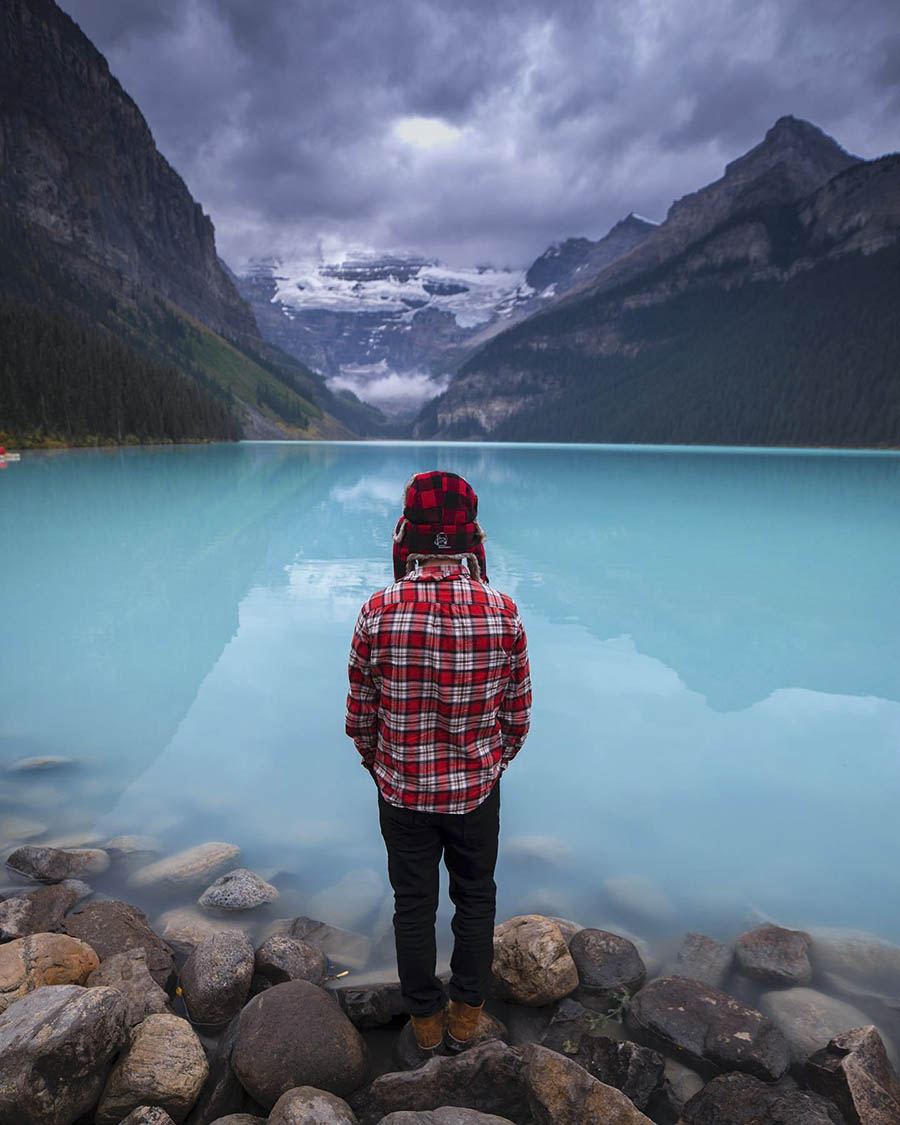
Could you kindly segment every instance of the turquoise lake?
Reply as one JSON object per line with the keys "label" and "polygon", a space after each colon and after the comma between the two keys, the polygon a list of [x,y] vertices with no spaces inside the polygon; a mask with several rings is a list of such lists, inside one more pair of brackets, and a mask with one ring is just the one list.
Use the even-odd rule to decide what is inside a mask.
{"label": "turquoise lake", "polygon": [[[900,942],[898,783],[900,779],[900,599],[898,595],[900,455],[579,446],[245,443],[219,446],[29,454],[0,473],[0,841],[6,851],[20,842],[103,840],[117,833],[151,834],[166,852],[211,839],[240,845],[241,863],[272,879],[283,894],[271,917],[310,913],[372,934],[389,960],[386,866],[373,785],[343,729],[347,651],[357,611],[371,591],[391,581],[391,536],[404,483],[413,472],[438,467],[466,475],[478,492],[491,582],[517,600],[528,635],[534,687],[533,723],[527,745],[503,778],[498,918],[538,910],[660,941],[692,928],[727,936],[765,917],[791,927],[847,926]],[[35,755],[63,755],[73,764],[57,771],[18,774],[2,767]],[[442,950],[450,937],[446,904],[440,916]]]}

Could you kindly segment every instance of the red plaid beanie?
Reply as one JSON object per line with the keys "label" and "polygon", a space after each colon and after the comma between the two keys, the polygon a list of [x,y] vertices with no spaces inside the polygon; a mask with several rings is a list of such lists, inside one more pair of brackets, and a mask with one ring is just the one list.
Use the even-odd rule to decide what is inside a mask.
{"label": "red plaid beanie", "polygon": [[483,582],[487,580],[483,541],[485,536],[477,520],[477,495],[466,480],[454,473],[434,471],[415,475],[405,487],[403,513],[394,531],[393,558],[395,581],[405,576],[407,559],[411,555],[472,554],[477,558]]}

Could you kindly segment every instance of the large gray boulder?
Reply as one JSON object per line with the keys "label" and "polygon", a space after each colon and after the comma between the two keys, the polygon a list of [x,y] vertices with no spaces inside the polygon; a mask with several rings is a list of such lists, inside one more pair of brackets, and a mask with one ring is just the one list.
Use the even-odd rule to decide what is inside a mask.
{"label": "large gray boulder", "polygon": [[0,903],[0,943],[42,932],[51,932],[57,929],[66,913],[80,898],[71,880],[68,885],[64,883],[39,887],[20,895],[9,898]]}
{"label": "large gray boulder", "polygon": [[116,954],[137,948],[144,949],[148,971],[159,986],[166,988],[174,979],[174,952],[149,926],[146,915],[135,906],[121,901],[91,902],[67,915],[60,926],[63,932],[86,942],[94,948],[101,962]]}
{"label": "large gray boulder", "polygon": [[358,1125],[358,1120],[348,1104],[342,1099],[333,1094],[308,1086],[301,1086],[288,1091],[279,1098],[268,1117],[268,1125]]}
{"label": "large gray boulder", "polygon": [[189,1016],[194,1023],[209,1026],[222,1026],[240,1012],[249,994],[254,964],[254,950],[245,934],[234,931],[224,931],[204,939],[189,956],[181,972],[180,981]]}
{"label": "large gray boulder", "polygon": [[858,1125],[896,1125],[900,1120],[900,1080],[890,1064],[882,1040],[873,1026],[865,1026],[835,1036],[826,1048],[814,1054],[804,1067],[804,1077],[808,1086],[826,1097],[839,1108],[848,1122]]}
{"label": "large gray boulder", "polygon": [[82,985],[99,965],[95,951],[84,942],[61,934],[41,933],[0,945],[0,1013],[29,993],[46,986],[70,984]]}
{"label": "large gray boulder", "polygon": [[498,998],[537,1007],[551,1003],[570,994],[578,986],[578,972],[559,925],[543,915],[519,915],[502,923],[494,929],[493,990]]}
{"label": "large gray boulder", "polygon": [[241,1013],[232,1056],[232,1065],[244,1089],[261,1105],[270,1109],[286,1090],[299,1086],[312,1086],[343,1097],[363,1085],[368,1069],[366,1050],[360,1034],[330,995],[308,981],[291,981],[276,985],[250,1000]]}
{"label": "large gray boulder", "polygon": [[80,848],[64,849],[45,846],[25,845],[14,850],[7,858],[7,866],[17,873],[47,884],[59,883],[66,879],[88,874],[99,874],[108,869],[110,860],[106,852],[95,848]]}
{"label": "large gray boulder", "polygon": [[125,998],[128,1008],[128,1026],[134,1026],[149,1015],[169,1012],[168,995],[152,978],[147,967],[145,951],[139,947],[106,959],[87,979],[87,987],[109,986],[117,989]]}
{"label": "large gray boulder", "polygon": [[107,1078],[95,1116],[95,1125],[117,1125],[126,1115],[139,1106],[150,1105],[163,1108],[178,1125],[184,1121],[199,1095],[208,1075],[208,1065],[202,1045],[188,1022],[174,1015],[158,1014],[149,1016],[133,1029],[129,1048],[118,1060]]}
{"label": "large gray boulder", "polygon": [[635,945],[626,938],[604,930],[586,928],[577,932],[570,941],[569,950],[577,968],[580,992],[595,996],[612,1005],[626,995],[632,995],[639,990],[646,980],[646,968]]}
{"label": "large gray boulder", "polygon": [[758,1079],[746,1074],[732,1073],[716,1077],[684,1105],[680,1121],[685,1125],[846,1125],[835,1106],[817,1094],[799,1090],[774,1089]]}
{"label": "large gray boulder", "polygon": [[664,977],[650,982],[633,997],[627,1019],[628,1025],[636,1035],[665,1050],[675,1050],[684,1062],[705,1070],[739,1070],[768,1081],[777,1081],[787,1070],[790,1060],[790,1051],[785,1037],[765,1016],[718,989],[682,977]]}
{"label": "large gray boulder", "polygon": [[109,988],[84,989],[75,985],[47,986],[22,998],[0,1017],[0,1121],[14,1125],[69,1125],[93,1107],[102,1090],[110,1063],[128,1039],[126,1002],[119,992]]}
{"label": "large gray boulder", "polygon": [[764,925],[740,935],[735,944],[735,961],[739,970],[748,977],[778,986],[800,986],[808,984],[812,980],[813,972],[808,953],[811,940],[809,934],[803,931],[795,931],[772,925]]}

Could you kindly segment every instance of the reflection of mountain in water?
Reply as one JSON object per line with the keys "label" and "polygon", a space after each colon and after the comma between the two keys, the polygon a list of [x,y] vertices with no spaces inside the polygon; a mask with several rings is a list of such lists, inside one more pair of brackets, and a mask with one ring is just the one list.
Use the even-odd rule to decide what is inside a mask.
{"label": "reflection of mountain in water", "polygon": [[[523,571],[519,597],[527,605],[530,588],[538,581],[541,606],[561,618],[577,618],[601,639],[630,634],[639,650],[662,661],[718,710],[742,709],[783,687],[802,687],[833,694],[872,694],[887,699],[900,699],[900,655],[896,643],[895,564],[885,546],[884,532],[893,527],[900,458],[707,453],[545,451],[547,472],[529,477],[527,495],[507,486],[494,501],[491,489],[481,489],[492,539],[509,551],[509,568]],[[502,459],[511,476],[534,455],[518,449]],[[554,530],[545,528],[550,513]]]}
{"label": "reflection of mountain in water", "polygon": [[328,457],[287,456],[287,447],[242,446],[76,455],[29,459],[21,474],[6,477],[0,534],[4,547],[4,580],[0,603],[3,637],[0,654],[0,756],[8,758],[39,751],[102,760],[112,788],[138,775],[171,739],[202,683],[238,627],[238,606],[265,564],[271,531],[301,501],[307,511],[323,493]]}

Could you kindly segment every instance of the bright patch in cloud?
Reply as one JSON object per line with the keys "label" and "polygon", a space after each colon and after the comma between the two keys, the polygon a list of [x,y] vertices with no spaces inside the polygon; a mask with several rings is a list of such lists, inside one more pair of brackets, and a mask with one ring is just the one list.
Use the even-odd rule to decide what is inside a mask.
{"label": "bright patch in cloud", "polygon": [[400,140],[413,147],[423,149],[442,147],[455,143],[462,135],[461,131],[437,118],[411,116],[400,119],[393,124],[394,135]]}

